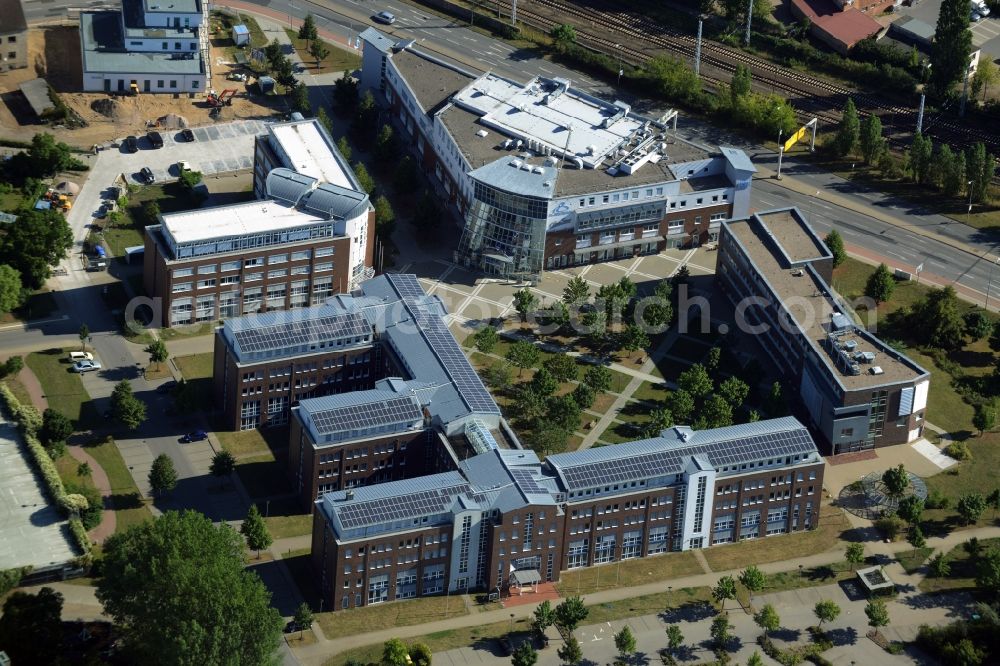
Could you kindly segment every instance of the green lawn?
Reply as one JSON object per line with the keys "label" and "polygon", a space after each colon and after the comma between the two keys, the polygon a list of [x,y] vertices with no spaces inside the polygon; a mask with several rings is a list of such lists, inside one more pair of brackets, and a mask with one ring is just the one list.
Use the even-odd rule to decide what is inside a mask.
{"label": "green lawn", "polygon": [[399,627],[426,623],[469,614],[461,595],[448,596],[438,596],[413,599],[333,612],[317,613],[316,620],[326,637],[331,639]]}
{"label": "green lawn", "polygon": [[332,72],[340,72],[347,71],[352,72],[360,67],[361,59],[356,53],[348,51],[342,47],[319,40],[326,48],[329,53],[320,63],[318,68],[315,58],[309,54],[306,41],[298,39],[298,31],[285,28],[286,33],[291,41],[294,48],[306,67],[314,74]]}
{"label": "green lawn", "polygon": [[128,195],[129,204],[124,210],[124,219],[118,225],[112,226],[108,223],[104,223],[103,240],[113,256],[122,256],[126,247],[142,245],[145,225],[149,223],[143,213],[143,205],[148,201],[156,201],[162,213],[175,212],[195,208],[199,205],[178,183],[173,182],[160,185],[143,186]]}
{"label": "green lawn", "polygon": [[261,430],[257,429],[241,431],[217,431],[216,434],[223,448],[238,458],[253,456],[259,460],[263,460],[266,455],[273,461],[273,451],[287,447],[288,441],[288,427],[278,427]]}
{"label": "green lawn", "polygon": [[313,519],[311,514],[303,514],[301,515],[277,516],[270,516],[265,519],[268,529],[271,535],[275,540],[280,539],[305,535],[311,533],[312,529]]}
{"label": "green lawn", "polygon": [[[919,585],[922,592],[935,592],[958,589],[965,589],[974,590],[976,586],[975,580],[977,564],[977,560],[970,557],[963,544],[960,544],[944,555],[950,567],[949,576],[937,578],[927,576]],[[984,553],[990,549],[1000,546],[1000,539],[984,539],[980,541]]]}
{"label": "green lawn", "polygon": [[643,381],[637,389],[632,393],[632,397],[637,400],[641,400],[653,402],[661,402],[665,400],[670,392],[660,384],[647,381]]}
{"label": "green lawn", "polygon": [[293,491],[286,477],[286,470],[287,462],[284,455],[276,458],[271,452],[260,456],[252,456],[241,459],[236,467],[236,471],[248,494],[255,499],[279,495],[286,495]]}
{"label": "green lawn", "polygon": [[117,525],[116,531],[121,531],[132,525],[138,524],[152,517],[113,439],[109,437],[104,440],[85,446],[86,451],[92,456],[107,474],[111,488],[113,505],[116,513]]}
{"label": "green lawn", "polygon": [[908,574],[912,574],[917,572],[933,551],[933,548],[923,547],[925,548],[912,549],[903,551],[897,555],[896,559]]}
{"label": "green lawn", "polygon": [[22,383],[15,377],[9,376],[3,379],[3,383],[11,390],[18,402],[24,405],[34,405],[33,401]]}
{"label": "green lawn", "polygon": [[[220,323],[213,322],[188,326],[184,326],[159,329],[159,337],[166,342],[171,340],[202,336],[212,334]],[[209,353],[208,356],[213,355]]]}
{"label": "green lawn", "polygon": [[79,374],[71,372],[67,356],[68,351],[78,351],[79,347],[49,349],[42,352],[32,352],[25,358],[25,362],[38,379],[50,406],[72,420],[77,430],[84,430],[101,422],[98,413],[84,387]]}
{"label": "green lawn", "polygon": [[669,553],[653,557],[646,557],[593,567],[563,571],[560,575],[560,581],[555,585],[561,596],[568,596],[592,593],[596,591],[636,586],[701,573],[703,573],[693,553],[688,551]]}

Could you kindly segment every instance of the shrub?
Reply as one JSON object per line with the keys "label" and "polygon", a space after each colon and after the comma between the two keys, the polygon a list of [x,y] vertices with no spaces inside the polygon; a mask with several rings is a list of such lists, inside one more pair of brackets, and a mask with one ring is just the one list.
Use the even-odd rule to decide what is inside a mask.
{"label": "shrub", "polygon": [[950,505],[950,498],[937,489],[933,489],[929,493],[925,503],[925,508],[930,509],[947,509]]}
{"label": "shrub", "polygon": [[21,568],[16,568],[0,570],[0,598],[9,591],[17,587],[23,577],[31,571],[31,567],[25,567]]}
{"label": "shrub", "polygon": [[950,443],[945,451],[947,455],[957,460],[962,461],[970,460],[972,456],[971,452],[966,442],[959,441]]}
{"label": "shrub", "polygon": [[894,542],[904,527],[904,522],[896,514],[888,514],[874,521],[875,527],[888,539]]}

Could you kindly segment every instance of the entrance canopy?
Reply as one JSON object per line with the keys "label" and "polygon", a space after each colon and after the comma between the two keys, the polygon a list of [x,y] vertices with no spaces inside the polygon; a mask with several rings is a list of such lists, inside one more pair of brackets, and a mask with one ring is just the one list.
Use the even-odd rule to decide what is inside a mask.
{"label": "entrance canopy", "polygon": [[511,573],[510,578],[511,585],[524,586],[538,584],[541,580],[541,576],[537,570],[519,570]]}

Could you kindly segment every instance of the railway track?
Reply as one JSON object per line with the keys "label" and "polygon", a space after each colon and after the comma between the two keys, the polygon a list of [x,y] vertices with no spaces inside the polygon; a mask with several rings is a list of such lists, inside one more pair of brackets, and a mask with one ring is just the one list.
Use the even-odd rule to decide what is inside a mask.
{"label": "railway track", "polygon": [[[756,82],[789,99],[802,117],[817,117],[824,123],[835,124],[840,122],[840,110],[848,97],[852,97],[861,114],[875,114],[888,119],[894,128],[904,127],[911,133],[916,125],[917,110],[895,104],[872,94],[850,89],[828,80],[789,70],[740,50],[730,48],[703,39],[701,59],[703,68],[713,69],[725,74],[732,74],[740,63],[749,66]],[[696,47],[695,37],[661,24],[651,26],[648,19],[634,13],[619,11],[601,11],[557,0],[532,0],[530,6],[519,5],[518,18],[528,24],[547,32],[560,23],[568,23],[574,26],[579,44],[610,55],[617,55],[630,64],[641,65],[652,57],[651,53],[626,44],[630,41],[675,53],[686,59],[693,59]],[[1000,136],[940,118],[925,116],[924,133],[953,145],[966,145],[979,141],[994,149],[1000,148]],[[728,82],[728,78],[719,78],[703,73],[701,78],[710,85],[717,86]],[[499,0],[500,7],[510,11],[510,3]],[[534,7],[546,8],[547,12],[534,11]]]}

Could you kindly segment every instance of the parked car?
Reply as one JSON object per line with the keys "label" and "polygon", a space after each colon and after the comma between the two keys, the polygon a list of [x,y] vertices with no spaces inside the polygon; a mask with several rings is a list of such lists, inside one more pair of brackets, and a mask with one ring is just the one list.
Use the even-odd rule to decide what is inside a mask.
{"label": "parked car", "polygon": [[195,139],[193,132],[189,129],[184,129],[181,133],[185,141],[189,142],[193,142]]}
{"label": "parked car", "polygon": [[147,133],[147,138],[150,142],[151,146],[155,149],[162,148],[164,144],[163,139],[159,132],[151,131]]}
{"label": "parked car", "polygon": [[247,80],[247,74],[240,72],[229,72],[226,77],[227,80],[246,82]]}
{"label": "parked car", "polygon": [[140,172],[141,180],[148,184],[152,184],[155,182],[155,178],[150,168],[148,167],[143,167]]}
{"label": "parked car", "polygon": [[170,381],[165,382],[157,387],[156,390],[159,393],[168,393],[172,391],[176,386],[177,382],[173,380],[168,380]]}
{"label": "parked car", "polygon": [[138,151],[138,142],[136,137],[130,135],[125,139],[125,144],[127,151],[133,153]]}
{"label": "parked car", "polygon": [[82,360],[74,363],[72,367],[73,372],[84,373],[99,370],[103,367],[99,362],[92,360]]}
{"label": "parked car", "polygon": [[93,354],[89,352],[77,351],[72,351],[68,353],[68,358],[71,362],[82,361],[90,361],[94,360]]}
{"label": "parked car", "polygon": [[177,171],[178,169],[178,175],[184,171],[191,171],[192,169],[190,162],[183,160],[176,162]]}
{"label": "parked car", "polygon": [[208,436],[207,432],[203,430],[197,430],[186,434],[180,438],[180,443],[188,443],[205,440]]}
{"label": "parked car", "polygon": [[285,626],[284,633],[293,633],[299,631],[299,627],[298,623],[291,619]]}
{"label": "parked car", "polygon": [[374,15],[373,18],[376,22],[382,23],[387,25],[391,25],[395,22],[396,18],[393,14],[387,11],[381,11]]}

